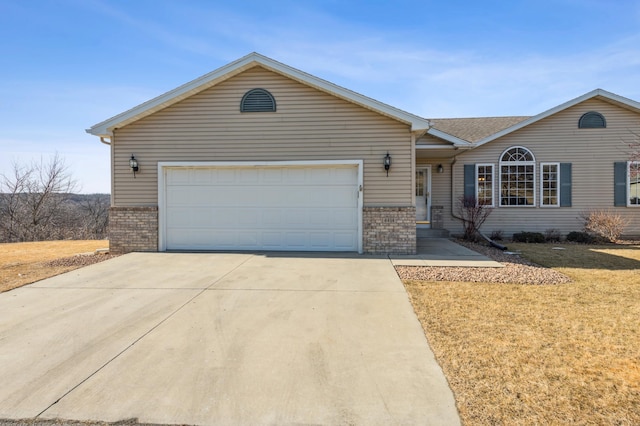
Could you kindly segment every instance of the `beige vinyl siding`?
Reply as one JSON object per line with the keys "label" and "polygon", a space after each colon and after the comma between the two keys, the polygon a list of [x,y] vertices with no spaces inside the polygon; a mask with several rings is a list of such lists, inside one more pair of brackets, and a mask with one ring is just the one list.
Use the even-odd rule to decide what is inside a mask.
{"label": "beige vinyl siding", "polygon": [[[631,235],[640,235],[640,209],[614,207],[614,162],[628,160],[624,141],[633,141],[633,132],[640,133],[640,116],[636,113],[601,100],[591,99],[473,150],[459,155],[454,170],[455,188],[454,201],[463,194],[464,187],[463,164],[494,163],[495,182],[494,191],[499,198],[499,159],[504,150],[514,146],[522,146],[530,150],[535,157],[536,207],[496,207],[482,229],[487,234],[500,229],[507,235],[522,231],[533,231],[542,232],[551,228],[559,229],[563,234],[581,229],[582,223],[578,218],[581,212],[590,209],[608,209],[630,220],[625,233]],[[572,163],[572,207],[540,207],[540,166],[542,162]],[[598,111],[605,116],[607,124],[606,129],[578,129],[579,118],[588,111]],[[460,222],[449,215],[445,215],[445,227],[453,232],[461,232]],[[497,197],[496,205],[500,204]]]}
{"label": "beige vinyl siding", "polygon": [[[114,142],[114,205],[122,206],[157,205],[157,162],[162,161],[271,161],[348,160],[362,159],[364,163],[364,205],[411,206],[411,135],[409,125],[397,121],[259,67],[255,67],[198,94],[115,131]],[[247,91],[254,88],[265,88],[275,97],[277,112],[239,113],[240,100]],[[139,160],[140,171],[134,179],[127,162],[132,153]],[[382,163],[387,150],[392,157],[392,166],[387,178]]]}

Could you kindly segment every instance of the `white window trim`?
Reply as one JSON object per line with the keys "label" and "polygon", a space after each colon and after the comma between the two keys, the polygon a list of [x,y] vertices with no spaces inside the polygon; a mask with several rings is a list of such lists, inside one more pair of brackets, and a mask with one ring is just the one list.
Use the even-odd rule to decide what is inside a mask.
{"label": "white window trim", "polygon": [[630,189],[631,179],[630,167],[632,164],[636,164],[640,165],[640,161],[627,161],[626,180],[626,201],[627,207],[631,207],[636,208],[640,207],[640,204],[634,204],[630,203],[631,193]]}
{"label": "white window trim", "polygon": [[[529,148],[517,145],[519,146],[512,146],[506,149],[500,154],[498,166],[498,176],[499,178],[498,183],[499,199],[498,206],[501,208],[537,208],[537,197],[536,184],[537,186],[536,163],[535,156]],[[503,165],[533,165],[533,203],[530,205],[502,205],[502,172],[501,170]],[[502,159],[505,153],[516,148],[521,148],[527,150],[532,156],[534,161],[510,161],[504,162]]]}
{"label": "white window trim", "polygon": [[[561,185],[560,166],[560,162],[540,162],[540,186],[539,190],[540,194],[540,208],[556,208],[560,207]],[[556,204],[544,204],[545,199],[543,194],[544,190],[543,185],[544,181],[543,177],[544,173],[544,165],[555,165],[557,170],[557,179],[556,177],[557,185],[556,189],[557,191]]]}
{"label": "white window trim", "polygon": [[476,193],[475,195],[476,199],[476,203],[479,204],[479,199],[478,171],[479,167],[486,167],[491,166],[491,192],[492,196],[491,200],[491,204],[485,204],[484,207],[495,207],[495,168],[495,164],[491,163],[477,163],[475,166],[475,179]]}

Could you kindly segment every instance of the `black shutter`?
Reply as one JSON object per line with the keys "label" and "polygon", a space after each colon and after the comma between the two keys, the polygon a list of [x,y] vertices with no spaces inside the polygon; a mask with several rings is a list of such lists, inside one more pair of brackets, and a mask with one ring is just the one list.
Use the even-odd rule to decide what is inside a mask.
{"label": "black shutter", "polygon": [[572,163],[560,163],[560,207],[571,207],[572,203]]}
{"label": "black shutter", "polygon": [[476,179],[475,164],[464,164],[464,198],[468,199],[471,197],[476,198]]}
{"label": "black shutter", "polygon": [[614,162],[614,206],[621,207],[627,207],[627,162]]}

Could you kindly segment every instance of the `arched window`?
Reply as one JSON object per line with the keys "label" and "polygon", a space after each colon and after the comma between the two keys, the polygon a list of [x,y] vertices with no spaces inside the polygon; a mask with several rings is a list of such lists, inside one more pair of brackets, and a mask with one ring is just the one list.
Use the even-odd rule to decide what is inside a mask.
{"label": "arched window", "polygon": [[526,148],[518,146],[510,148],[503,152],[500,158],[500,206],[535,206],[535,159],[532,153]]}
{"label": "arched window", "polygon": [[276,103],[274,97],[266,89],[256,88],[246,92],[241,101],[240,110],[242,112],[276,112]]}
{"label": "arched window", "polygon": [[578,128],[606,128],[606,121],[603,115],[594,111],[584,113],[579,120]]}

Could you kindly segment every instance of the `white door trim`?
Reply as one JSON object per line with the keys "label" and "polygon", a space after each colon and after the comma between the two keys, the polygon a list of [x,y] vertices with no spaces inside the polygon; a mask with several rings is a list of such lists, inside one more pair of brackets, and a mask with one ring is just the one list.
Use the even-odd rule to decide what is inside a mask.
{"label": "white door trim", "polygon": [[[431,208],[432,202],[431,195],[432,165],[421,165],[416,167],[416,172],[420,170],[424,170],[425,174],[426,184],[424,189],[425,191],[425,195],[427,203],[426,202],[426,206],[427,212],[426,217],[430,223],[431,221]],[[425,225],[421,224],[420,227],[431,227],[431,225]]]}
{"label": "white door trim", "polygon": [[183,168],[211,168],[228,167],[232,168],[245,167],[317,167],[337,165],[357,166],[357,179],[358,221],[357,225],[358,245],[357,249],[359,254],[363,252],[363,228],[362,224],[363,198],[363,160],[312,160],[308,161],[230,161],[226,162],[204,161],[190,161],[158,162],[158,251],[166,252],[166,174],[168,169]]}

